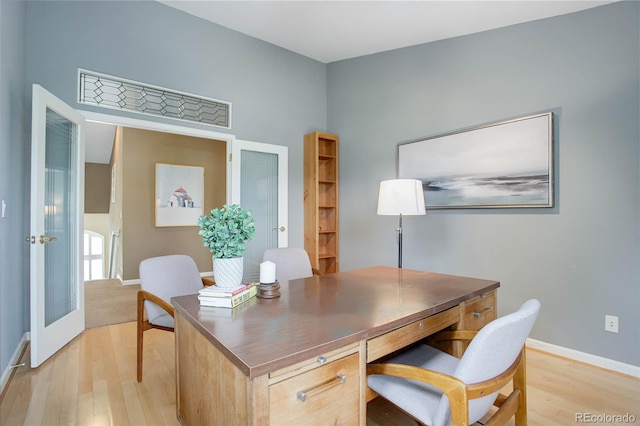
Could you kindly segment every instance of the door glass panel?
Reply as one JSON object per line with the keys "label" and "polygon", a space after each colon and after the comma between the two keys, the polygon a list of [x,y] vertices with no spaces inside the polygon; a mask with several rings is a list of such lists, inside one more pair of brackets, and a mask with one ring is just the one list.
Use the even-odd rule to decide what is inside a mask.
{"label": "door glass panel", "polygon": [[278,155],[276,154],[245,150],[241,150],[241,181],[240,198],[242,207],[252,211],[257,232],[254,238],[246,244],[247,249],[244,255],[244,281],[259,281],[259,267],[265,249],[278,246]]}
{"label": "door glass panel", "polygon": [[78,212],[77,200],[71,189],[77,173],[74,159],[76,155],[77,126],[51,109],[47,109],[46,120],[45,188],[44,236],[55,240],[44,243],[45,259],[44,271],[45,305],[45,327],[78,308],[76,273],[78,259],[74,242],[78,241],[72,219]]}

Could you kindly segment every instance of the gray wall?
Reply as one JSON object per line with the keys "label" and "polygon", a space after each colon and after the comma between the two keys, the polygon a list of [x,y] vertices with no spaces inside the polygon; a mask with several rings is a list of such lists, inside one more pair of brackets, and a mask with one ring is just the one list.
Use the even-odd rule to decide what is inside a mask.
{"label": "gray wall", "polygon": [[21,2],[2,0],[0,4],[0,198],[7,202],[6,217],[0,219],[0,373],[3,372],[28,327],[29,317],[29,307],[28,244],[23,241],[28,234],[29,179],[27,175],[29,158],[25,105],[24,86],[26,44],[25,23],[25,3]]}
{"label": "gray wall", "polygon": [[[564,16],[330,64],[328,68],[328,130],[340,135],[341,269],[350,269],[375,264],[395,265],[397,254],[394,230],[398,218],[376,215],[378,181],[396,177],[397,145],[482,124],[545,111],[555,112],[556,207],[547,209],[429,211],[426,216],[405,217],[404,267],[501,280],[499,314],[516,309],[526,298],[539,298],[543,309],[531,337],[535,339],[639,366],[640,352],[640,244],[639,2],[622,2]],[[604,314],[620,316],[620,334],[604,332]]]}

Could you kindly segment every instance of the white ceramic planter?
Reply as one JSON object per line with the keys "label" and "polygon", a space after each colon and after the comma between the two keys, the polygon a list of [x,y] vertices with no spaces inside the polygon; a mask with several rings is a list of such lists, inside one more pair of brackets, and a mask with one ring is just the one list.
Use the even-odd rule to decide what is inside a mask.
{"label": "white ceramic planter", "polygon": [[213,274],[216,286],[223,288],[232,288],[237,287],[242,284],[243,268],[243,258],[240,257],[225,259],[213,258]]}

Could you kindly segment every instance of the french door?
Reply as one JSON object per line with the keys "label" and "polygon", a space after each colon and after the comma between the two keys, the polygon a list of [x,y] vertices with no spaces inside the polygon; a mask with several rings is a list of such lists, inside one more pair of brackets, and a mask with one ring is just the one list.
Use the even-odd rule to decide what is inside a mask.
{"label": "french door", "polygon": [[40,86],[33,85],[31,160],[31,216],[30,221],[31,235],[26,239],[30,244],[31,335],[31,367],[37,367],[85,329],[84,305],[84,287],[82,269],[82,237],[84,201],[82,187],[84,180],[84,153],[82,140],[84,132],[84,117]]}
{"label": "french door", "polygon": [[252,211],[256,227],[256,236],[247,243],[247,249],[244,255],[244,281],[257,281],[259,277],[259,268],[265,248],[288,247],[288,147],[235,139],[232,144],[231,179],[231,202]]}

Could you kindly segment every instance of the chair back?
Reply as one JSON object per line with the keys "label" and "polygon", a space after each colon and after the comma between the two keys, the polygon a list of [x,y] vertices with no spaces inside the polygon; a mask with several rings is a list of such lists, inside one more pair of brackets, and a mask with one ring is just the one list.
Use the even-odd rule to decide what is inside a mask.
{"label": "chair back", "polygon": [[314,276],[312,270],[309,257],[305,249],[299,248],[272,248],[265,250],[263,257],[263,261],[272,261],[276,266],[276,279],[279,281],[284,281]]}
{"label": "chair back", "polygon": [[[202,280],[197,267],[193,259],[186,255],[168,255],[157,257],[149,258],[142,261],[139,266],[139,272],[141,284],[141,289],[153,294],[170,304],[173,297],[189,294],[195,294],[203,287]],[[149,322],[153,324],[156,319],[167,314],[165,311],[150,301],[145,301],[145,307]]]}
{"label": "chair back", "polygon": [[[533,327],[540,309],[540,302],[534,298],[525,302],[517,311],[494,320],[482,328],[473,339],[462,357],[453,375],[468,384],[478,383],[496,377],[508,369],[516,359],[522,349],[529,334]],[[493,404],[499,392],[469,402],[469,423],[473,424],[487,413]],[[447,397],[443,396],[438,410],[435,416],[435,424],[450,424],[450,411]]]}

